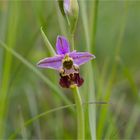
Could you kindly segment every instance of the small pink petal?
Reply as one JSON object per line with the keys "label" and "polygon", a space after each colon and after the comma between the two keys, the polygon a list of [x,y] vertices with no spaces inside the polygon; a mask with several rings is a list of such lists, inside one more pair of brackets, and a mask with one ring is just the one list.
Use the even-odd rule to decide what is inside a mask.
{"label": "small pink petal", "polygon": [[61,68],[62,64],[62,59],[65,57],[63,55],[59,55],[57,56],[46,58],[45,58],[39,61],[37,65],[39,66],[37,67],[45,68],[49,68],[53,69],[58,70]]}
{"label": "small pink petal", "polygon": [[74,64],[78,65],[79,66],[83,64],[88,62],[89,60],[93,59],[97,58],[96,57],[88,52],[71,52],[73,53],[69,53],[69,55],[72,59],[73,57]]}
{"label": "small pink petal", "polygon": [[70,48],[69,43],[66,38],[62,36],[58,36],[57,38],[56,45],[56,50],[57,54],[61,54],[59,55],[64,54],[65,54],[70,52]]}

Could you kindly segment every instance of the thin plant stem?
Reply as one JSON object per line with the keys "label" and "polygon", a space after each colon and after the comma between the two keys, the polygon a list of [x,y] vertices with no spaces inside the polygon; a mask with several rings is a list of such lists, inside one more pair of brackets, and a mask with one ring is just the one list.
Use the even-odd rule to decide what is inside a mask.
{"label": "thin plant stem", "polygon": [[[63,109],[72,108],[76,106],[76,104],[67,104],[69,105],[60,106],[56,108],[48,110],[35,116],[28,120],[24,122],[24,126],[26,127],[33,123],[35,121],[36,121],[41,118],[51,113],[53,113],[59,111]],[[91,104],[97,104],[101,105],[106,104],[106,105],[111,104],[110,102],[98,101],[100,102],[96,101],[98,102],[94,102],[90,101],[92,102],[85,102],[81,103],[84,105]],[[15,139],[17,135],[21,130],[21,128],[17,128],[19,129],[15,129],[17,130],[9,136],[9,139]]]}
{"label": "thin plant stem", "polygon": [[[92,48],[90,40],[91,40],[90,37],[90,32],[88,28],[89,24],[88,22],[89,22],[87,17],[88,17],[86,10],[87,10],[87,5],[85,1],[80,1],[81,9],[81,15],[83,26],[85,37],[86,44],[87,48],[88,51],[92,51]],[[86,117],[86,121],[88,117],[89,120],[89,124],[91,137],[93,140],[96,140],[96,105],[89,105],[86,107],[88,111],[88,116]],[[87,99],[90,100],[95,100],[95,92],[94,79],[94,75],[92,65],[93,64],[89,63],[88,68],[89,72],[87,74],[87,79],[88,85],[86,89],[86,93],[88,90],[88,94],[86,96]]]}
{"label": "thin plant stem", "polygon": [[71,43],[71,47],[73,51],[74,49],[74,34],[71,34],[70,37]]}
{"label": "thin plant stem", "polygon": [[77,139],[84,140],[85,138],[85,127],[84,118],[84,114],[83,110],[82,101],[79,90],[77,86],[72,87],[72,90],[74,94],[75,101],[77,112]]}
{"label": "thin plant stem", "polygon": [[91,27],[89,28],[91,28],[90,37],[91,47],[92,45],[91,50],[91,51],[95,51],[96,43],[96,36],[97,24],[97,20],[98,8],[99,0],[93,0],[92,5],[92,6],[91,10],[92,8],[91,13],[91,22],[90,20],[91,24],[90,23]]}

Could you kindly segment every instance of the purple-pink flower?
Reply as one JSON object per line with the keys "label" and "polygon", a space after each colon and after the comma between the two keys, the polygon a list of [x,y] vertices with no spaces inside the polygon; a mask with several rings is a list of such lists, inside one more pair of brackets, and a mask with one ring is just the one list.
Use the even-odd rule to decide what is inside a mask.
{"label": "purple-pink flower", "polygon": [[89,61],[90,60],[95,58],[96,57],[88,52],[76,52],[75,50],[71,52],[70,51],[70,46],[66,38],[62,36],[58,36],[57,38],[56,45],[56,51],[57,55],[52,57],[45,58],[39,61],[37,65],[42,68],[49,68],[57,70],[60,74],[60,78],[61,77],[59,82],[61,86],[65,88],[69,88],[73,85],[81,86],[82,85],[84,80],[80,77],[79,72],[79,66]]}
{"label": "purple-pink flower", "polygon": [[66,14],[69,10],[70,12],[70,0],[64,0],[64,10]]}

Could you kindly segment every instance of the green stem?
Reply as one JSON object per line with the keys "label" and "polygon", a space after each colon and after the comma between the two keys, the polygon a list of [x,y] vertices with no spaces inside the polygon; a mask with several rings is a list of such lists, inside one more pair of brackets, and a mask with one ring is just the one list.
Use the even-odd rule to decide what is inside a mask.
{"label": "green stem", "polygon": [[74,34],[70,34],[70,38],[72,51],[74,50]]}
{"label": "green stem", "polygon": [[73,86],[75,87],[72,87],[72,90],[74,94],[76,106],[77,112],[77,139],[80,140],[84,140],[85,138],[85,129],[84,118],[84,114],[83,110],[81,97],[79,91],[78,87],[77,86]]}
{"label": "green stem", "polygon": [[[86,46],[88,51],[92,51],[93,49],[93,47],[95,48],[95,33],[96,24],[95,24],[97,17],[96,18],[97,13],[95,13],[95,9],[97,12],[97,0],[91,1],[95,3],[92,3],[94,6],[92,10],[93,16],[91,20],[95,19],[93,20],[94,24],[90,24],[93,26],[89,31],[89,21],[87,11],[87,5],[86,0],[82,0],[81,2],[80,0],[81,14],[79,15],[83,16],[80,18],[82,18],[83,28],[85,36]],[[86,121],[86,126],[89,125],[90,127],[90,131],[91,137],[92,140],[96,140],[96,105],[88,105],[86,109],[87,112],[88,109],[88,114],[86,113],[86,120],[90,119],[89,120],[89,124],[88,123],[88,121]],[[91,63],[89,63],[88,67],[87,79],[86,77],[88,84],[87,82],[87,86],[86,91],[89,93],[85,95],[87,101],[88,100],[95,100],[95,93],[94,74],[94,70]],[[90,34],[89,34],[92,30],[91,37]],[[86,129],[87,131],[88,132],[88,129]],[[86,134],[90,135],[88,133]]]}
{"label": "green stem", "polygon": [[91,25],[90,29],[91,27],[90,40],[92,48],[90,48],[93,53],[95,51],[96,43],[96,36],[97,24],[97,20],[98,8],[99,0],[93,0],[92,4],[91,13]]}

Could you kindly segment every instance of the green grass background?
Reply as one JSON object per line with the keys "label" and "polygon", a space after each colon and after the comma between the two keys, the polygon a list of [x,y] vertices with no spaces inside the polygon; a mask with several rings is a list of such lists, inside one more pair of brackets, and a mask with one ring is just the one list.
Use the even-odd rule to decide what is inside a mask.
{"label": "green grass background", "polygon": [[[52,55],[51,51],[45,43],[40,30],[41,26],[55,50],[55,44],[57,35],[63,35],[68,36],[68,27],[63,17],[60,12],[56,1],[52,0],[29,0],[25,1],[21,0],[1,0],[0,3],[0,138],[29,139],[76,139],[76,116],[73,95],[69,89],[62,89],[59,85],[59,74],[55,71],[48,69],[40,69],[36,67],[36,63],[41,59]],[[80,93],[84,102],[93,101],[104,101],[110,104],[88,104],[84,105],[86,134],[86,139],[140,139],[140,135],[139,131],[140,127],[140,78],[140,12],[140,1],[124,0],[79,0],[79,4],[80,8],[77,28],[75,34],[75,49],[79,51],[89,51],[97,57],[90,63],[81,66],[80,72],[85,81],[84,85],[80,89]]]}

